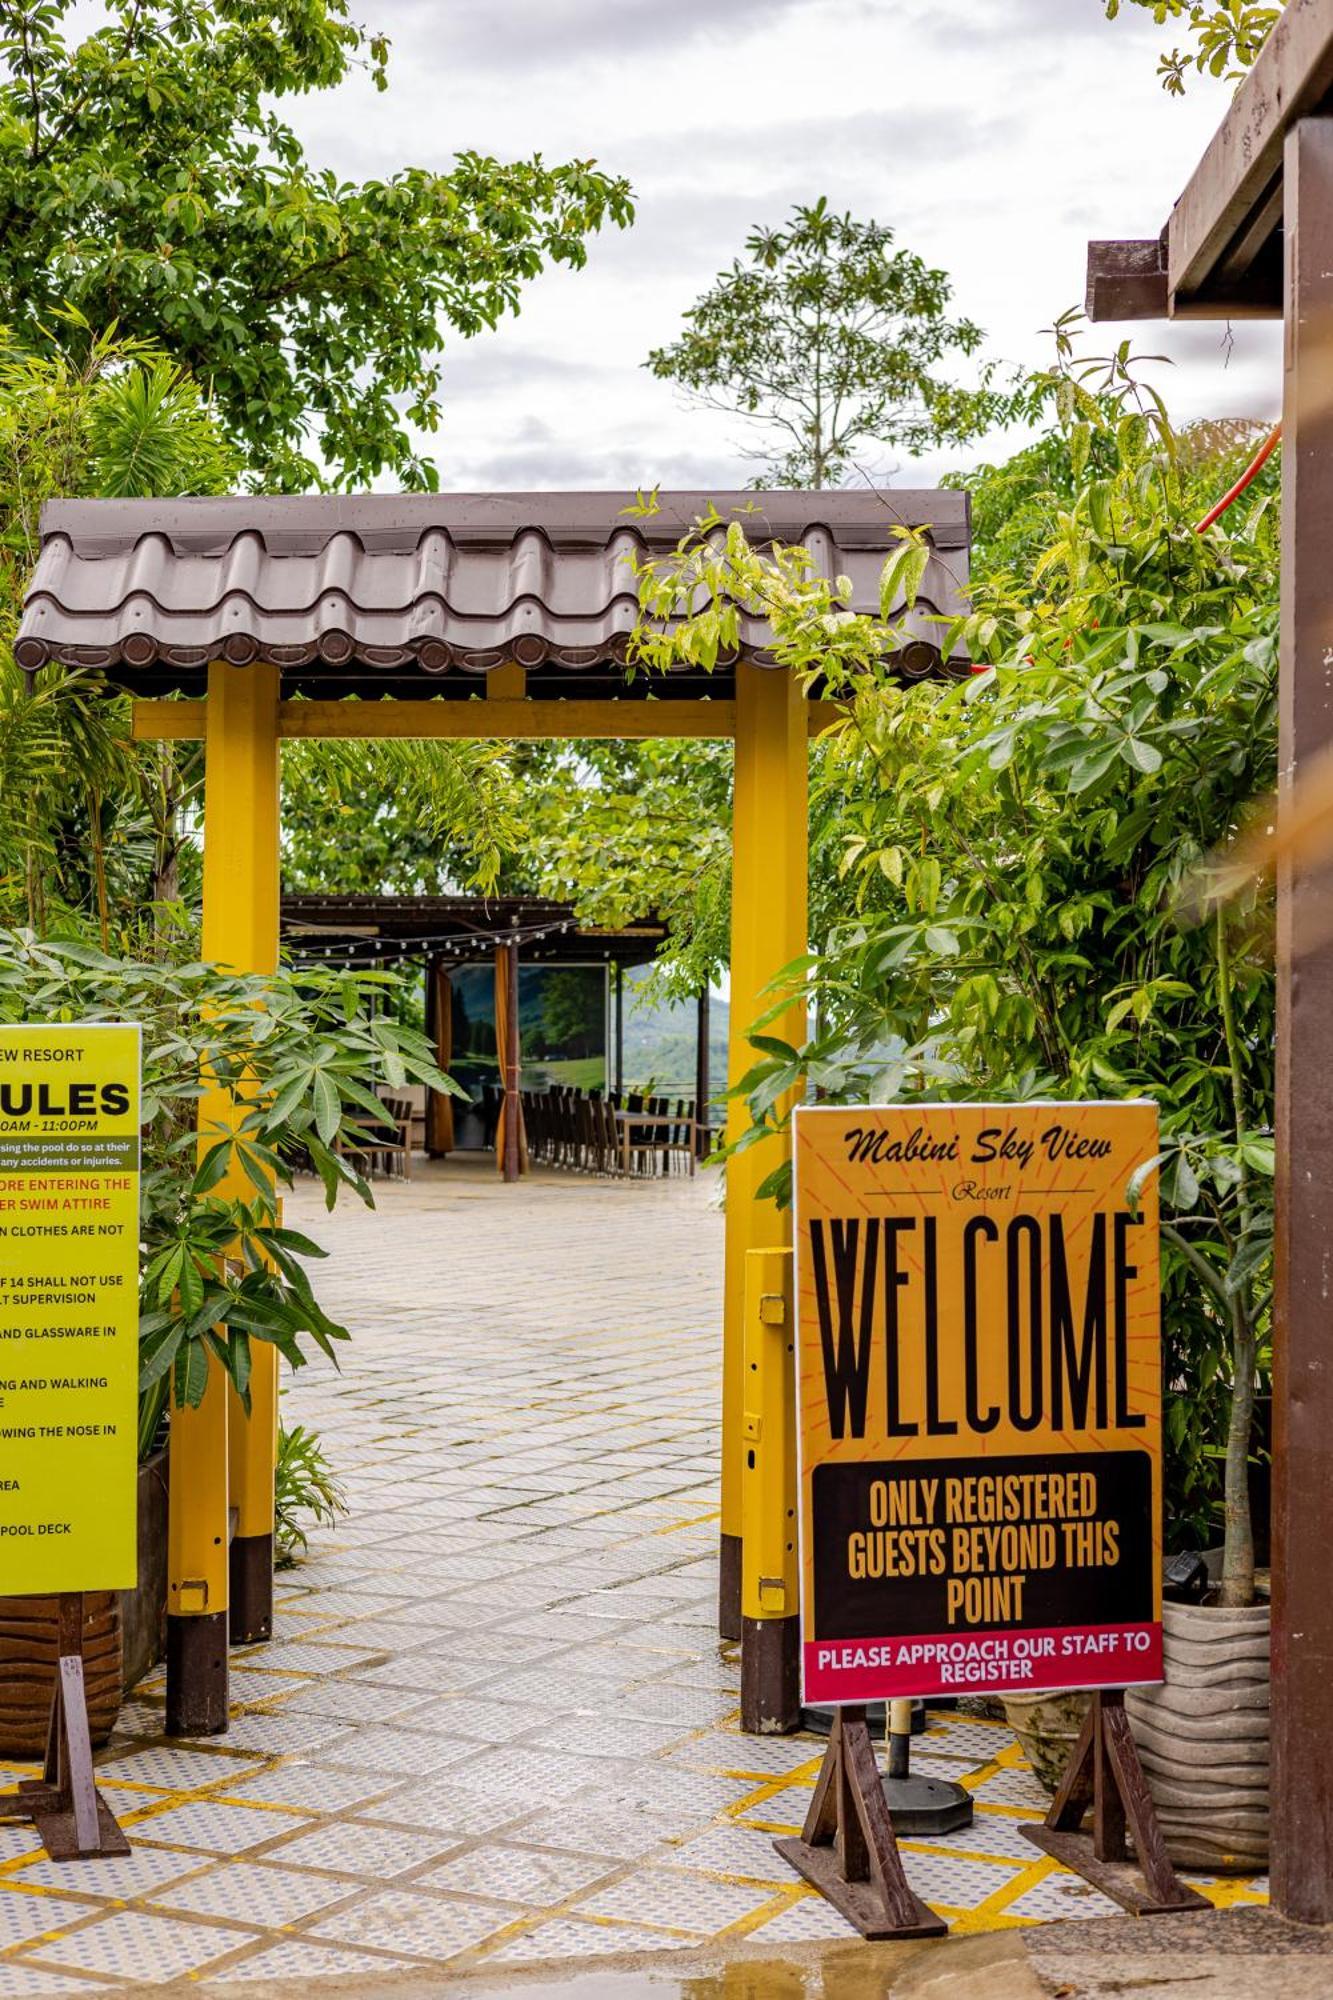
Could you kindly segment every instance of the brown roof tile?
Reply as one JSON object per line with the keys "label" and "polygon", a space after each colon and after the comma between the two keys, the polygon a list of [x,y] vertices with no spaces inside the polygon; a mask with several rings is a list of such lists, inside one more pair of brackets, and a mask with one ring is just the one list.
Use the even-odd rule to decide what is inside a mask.
{"label": "brown roof tile", "polygon": [[[929,528],[933,552],[915,609],[900,619],[915,640],[899,663],[914,676],[938,670],[940,622],[962,609],[968,546],[967,496],[953,492],[855,491],[659,495],[659,512],[647,520],[625,518],[632,494],[582,493],[51,502],[42,512],[40,551],[15,644],[15,660],[29,673],[52,659],[99,667],[126,685],[197,692],[209,659],[276,661],[306,689],[381,694],[419,679],[441,691],[452,669],[474,676],[511,659],[533,670],[620,670],[639,611],[633,557],[669,549],[712,500],[724,515],[737,510],[752,539],[807,544],[824,574],[850,576],[855,610],[878,611],[880,573],[899,524]],[[762,620],[743,621],[742,652],[763,661],[767,634]]]}

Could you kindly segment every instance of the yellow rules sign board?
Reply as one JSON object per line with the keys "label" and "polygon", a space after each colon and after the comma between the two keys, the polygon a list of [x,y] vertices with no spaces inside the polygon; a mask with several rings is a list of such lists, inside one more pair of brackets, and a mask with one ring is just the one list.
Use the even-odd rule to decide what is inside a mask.
{"label": "yellow rules sign board", "polygon": [[136,1025],[0,1026],[0,1593],[20,1595],[128,1588],[136,1582],[140,1039]]}
{"label": "yellow rules sign board", "polygon": [[1156,1173],[1131,1202],[1126,1185],[1157,1153],[1156,1107],[1140,1102],[798,1109],[795,1142],[803,1694],[807,1702],[835,1704],[919,1695],[1120,1686],[1161,1680],[1159,1264]]}

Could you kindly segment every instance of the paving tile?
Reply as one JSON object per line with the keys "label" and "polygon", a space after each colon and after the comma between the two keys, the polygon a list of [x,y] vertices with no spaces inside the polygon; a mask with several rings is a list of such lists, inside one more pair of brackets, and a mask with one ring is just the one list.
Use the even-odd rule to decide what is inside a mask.
{"label": "paving tile", "polygon": [[226,1739],[229,1747],[274,1755],[292,1752],[319,1750],[328,1751],[343,1741],[348,1731],[333,1719],[298,1714],[276,1713],[272,1714],[242,1716],[231,1721]]}
{"label": "paving tile", "polygon": [[434,1734],[399,1729],[386,1725],[367,1724],[358,1727],[341,1736],[337,1744],[321,1752],[321,1761],[336,1769],[357,1770],[407,1776],[413,1775],[428,1779],[452,1765],[468,1762],[478,1756],[479,1746],[469,1740],[453,1740]]}
{"label": "paving tile", "polygon": [[201,1856],[144,1847],[135,1843],[130,1854],[57,1862],[44,1856],[4,1878],[8,1884],[50,1888],[69,1894],[121,1900],[151,1892],[166,1883],[185,1878],[201,1866]]}
{"label": "paving tile", "polygon": [[855,1938],[858,1934],[848,1920],[844,1918],[823,1897],[813,1895],[803,1897],[747,1932],[747,1941],[766,1944],[795,1944],[833,1939],[842,1940]]}
{"label": "paving tile", "polygon": [[303,1980],[314,1986],[324,1979],[355,1974],[367,1982],[391,1972],[421,1968],[413,1960],[294,1939],[251,1953],[235,1963],[210,1970],[208,1986],[264,1980]]}
{"label": "paving tile", "polygon": [[[772,1852],[772,1831],[800,1827],[823,1742],[739,1734],[739,1649],[716,1639],[717,1354],[722,1218],[699,1183],[601,1185],[546,1172],[507,1190],[484,1168],[453,1158],[327,1224],[316,1184],[298,1180],[287,1213],[330,1246],[322,1278],[330,1306],[356,1333],[339,1373],[317,1363],[291,1382],[290,1413],[321,1433],[354,1509],[336,1530],[316,1529],[307,1562],[279,1580],[276,1640],[236,1650],[231,1728],[225,1738],[165,1743],[160,1672],[135,1692],[101,1770],[136,1845],[127,1861],[54,1870],[27,1831],[0,1829],[0,1909],[32,1922],[36,1888],[56,1889],[70,1939],[0,1941],[0,2000],[40,1979],[91,1991],[141,1968],[244,1984],[284,1976],[309,1988],[351,1972],[369,1992],[386,1971],[456,1959],[502,1964],[689,1947],[735,1930],[773,1947],[853,1934]],[[918,1769],[979,1781],[975,1826],[941,1842],[903,1843],[908,1874],[927,1898],[952,1911],[999,1907],[1008,1921],[1043,1921],[1102,1908],[1087,1886],[1036,1856],[1021,1832],[1047,1805],[1004,1725],[938,1710],[914,1750]],[[552,1269],[578,1266],[579,1285],[553,1286]],[[506,1310],[496,1310],[495,1269],[506,1271]],[[1227,1898],[1255,1901],[1261,1889],[1241,1882]]]}
{"label": "paving tile", "polygon": [[1025,1769],[1007,1768],[971,1786],[974,1798],[979,1803],[1019,1806],[1045,1813],[1049,1807],[1050,1799],[1031,1772]]}
{"label": "paving tile", "polygon": [[581,1958],[689,1947],[698,1941],[687,1935],[676,1936],[618,1923],[599,1924],[570,1918],[556,1918],[540,1924],[487,1955],[485,1963],[501,1962],[508,1963]]}
{"label": "paving tile", "polygon": [[306,1871],[259,1862],[231,1863],[214,1866],[181,1885],[157,1890],[150,1901],[173,1912],[184,1911],[204,1917],[223,1917],[269,1928],[282,1928],[327,1907],[352,1892],[353,1885]]}
{"label": "paving tile", "polygon": [[714,1872],[755,1882],[770,1883],[786,1888],[793,1887],[797,1878],[788,1864],[775,1852],[771,1836],[741,1826],[725,1825],[712,1827],[683,1841],[672,1857],[672,1865],[693,1871]]}
{"label": "paving tile", "polygon": [[401,1875],[443,1856],[456,1841],[445,1832],[414,1831],[354,1821],[333,1821],[301,1834],[272,1851],[271,1859],[281,1866],[335,1871],[373,1881]]}
{"label": "paving tile", "polygon": [[541,1908],[563,1902],[567,1897],[598,1882],[617,1865],[605,1854],[600,1856],[560,1853],[496,1842],[475,1846],[413,1880],[414,1888],[431,1888],[512,1902],[520,1906]]}
{"label": "paving tile", "polygon": [[141,1841],[158,1845],[217,1853],[243,1853],[306,1823],[293,1814],[230,1802],[208,1800],[189,1802],[129,1820],[127,1830],[133,1845]]}
{"label": "paving tile", "polygon": [[1059,1870],[1031,1887],[1015,1899],[1002,1905],[1005,1917],[1034,1921],[1055,1921],[1121,1915],[1119,1906],[1077,1876]]}
{"label": "paving tile", "polygon": [[253,1757],[237,1756],[220,1750],[212,1752],[160,1743],[150,1743],[97,1763],[98,1783],[130,1784],[174,1792],[190,1791],[254,1773],[262,1768],[261,1761]]}
{"label": "paving tile", "polygon": [[108,1914],[79,1931],[26,1955],[24,1964],[49,1964],[110,1974],[155,1985],[194,1972],[246,1941],[243,1933],[213,1925],[184,1922],[138,1909]]}
{"label": "paving tile", "polygon": [[349,1907],[313,1921],[308,1934],[352,1944],[372,1945],[437,1962],[477,1945],[514,1921],[513,1914],[492,1903],[459,1900],[403,1889],[390,1889],[368,1895]]}
{"label": "paving tile", "polygon": [[0,1888],[0,1948],[21,1944],[55,1931],[62,1931],[82,1918],[96,1913],[100,1907],[95,1903],[66,1897],[25,1891],[6,1885]]}
{"label": "paving tile", "polygon": [[330,1641],[301,1640],[284,1643],[271,1643],[245,1656],[246,1664],[253,1669],[276,1674],[325,1675],[373,1663],[378,1657],[378,1649],[350,1646]]}
{"label": "paving tile", "polygon": [[21,1960],[0,1961],[0,2000],[28,2000],[28,1995],[40,2000],[42,1996],[73,1993],[92,1994],[99,1990],[105,1994],[107,1989],[75,1973],[59,1973],[45,1966],[26,1964]]}
{"label": "paving tile", "polygon": [[281,1705],[284,1716],[323,1718],[346,1725],[362,1722],[393,1723],[426,1706],[433,1698],[422,1689],[395,1689],[357,1679],[334,1678],[307,1682]]}
{"label": "paving tile", "polygon": [[1004,1888],[1014,1877],[1014,1867],[1003,1862],[975,1860],[936,1851],[926,1852],[904,1845],[900,1853],[910,1886],[928,1903],[969,1910]]}
{"label": "paving tile", "polygon": [[401,1775],[350,1772],[292,1760],[264,1769],[260,1774],[227,1789],[224,1798],[289,1808],[305,1813],[329,1813],[353,1810],[390,1797],[404,1789]]}
{"label": "paving tile", "polygon": [[1030,1867],[1040,1856],[1040,1851],[1024,1837],[1022,1827],[1036,1823],[985,1811],[977,1810],[970,1826],[948,1836],[941,1844],[952,1850],[1008,1859],[1024,1867]]}
{"label": "paving tile", "polygon": [[581,1916],[594,1915],[710,1936],[758,1910],[773,1897],[772,1888],[725,1882],[676,1870],[638,1870],[621,1881],[578,1901],[573,1913]]}

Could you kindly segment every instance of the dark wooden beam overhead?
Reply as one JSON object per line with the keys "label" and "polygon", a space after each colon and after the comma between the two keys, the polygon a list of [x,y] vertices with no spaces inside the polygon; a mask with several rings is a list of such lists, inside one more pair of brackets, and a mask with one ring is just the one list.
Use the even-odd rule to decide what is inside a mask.
{"label": "dark wooden beam overhead", "polygon": [[1090,321],[1121,321],[1165,318],[1168,313],[1167,277],[1164,246],[1160,238],[1144,240],[1092,241],[1088,247],[1086,309]]}
{"label": "dark wooden beam overhead", "polygon": [[1283,149],[1287,134],[1301,119],[1328,108],[1333,95],[1333,0],[1290,0],[1254,67],[1243,82],[1172,213],[1158,244],[1145,241],[1097,242],[1089,244],[1087,307],[1093,321],[1164,318],[1281,318],[1283,309]]}
{"label": "dark wooden beam overhead", "polygon": [[[1280,221],[1280,186],[1285,135],[1297,121],[1324,106],[1333,87],[1333,0],[1293,0],[1279,19],[1264,50],[1237,93],[1173,212],[1168,231],[1168,276],[1174,311],[1185,309],[1189,301],[1204,306],[1228,268],[1233,285],[1238,275],[1234,253],[1272,199],[1274,184],[1279,185],[1279,202],[1272,219]],[[1280,272],[1269,308],[1276,317],[1282,313]]]}

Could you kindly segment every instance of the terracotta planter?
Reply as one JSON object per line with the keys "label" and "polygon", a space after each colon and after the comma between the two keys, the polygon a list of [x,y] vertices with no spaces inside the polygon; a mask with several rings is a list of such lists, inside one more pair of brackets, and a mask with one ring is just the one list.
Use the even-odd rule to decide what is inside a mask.
{"label": "terracotta planter", "polygon": [[1267,1865],[1269,1830],[1269,1608],[1266,1604],[1240,1610],[1167,1604],[1164,1608],[1165,1685],[1127,1691],[1126,1706],[1169,1852],[1175,1863],[1220,1872],[1249,1872]]}
{"label": "terracotta planter", "polygon": [[1031,1696],[1005,1695],[1002,1699],[1004,1713],[1039,1781],[1048,1794],[1053,1795],[1062,1777],[1088,1709],[1089,1695],[1080,1691],[1053,1691]]}
{"label": "terracotta planter", "polygon": [[[58,1597],[0,1597],[0,1758],[32,1761],[43,1756],[57,1656]],[[85,1594],[84,1669],[90,1729],[94,1745],[106,1742],[120,1709],[122,1690],[121,1618],[118,1592]]]}
{"label": "terracotta planter", "polygon": [[[163,1656],[166,1610],[166,1476],[164,1451],[140,1466],[138,1488],[139,1583],[134,1591],[89,1593],[85,1597],[84,1663],[90,1727],[94,1747],[106,1742],[115,1724],[124,1694]],[[53,1597],[0,1597],[0,1759],[35,1760],[43,1755],[57,1653],[57,1599]]]}
{"label": "terracotta planter", "polygon": [[165,1655],[167,1591],[167,1453],[165,1447],[139,1466],[138,1491],[138,1582],[135,1590],[120,1595],[123,1636],[123,1694],[135,1687]]}

